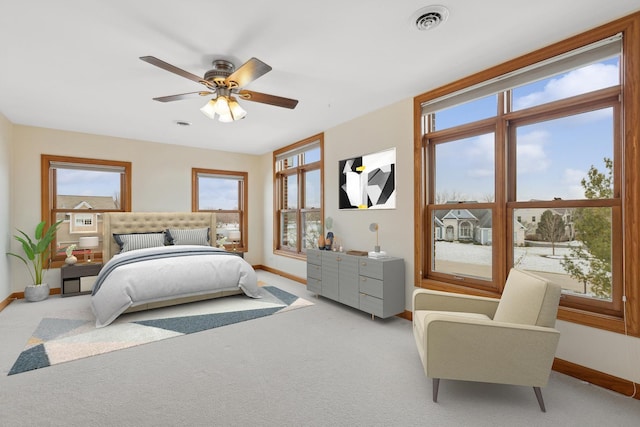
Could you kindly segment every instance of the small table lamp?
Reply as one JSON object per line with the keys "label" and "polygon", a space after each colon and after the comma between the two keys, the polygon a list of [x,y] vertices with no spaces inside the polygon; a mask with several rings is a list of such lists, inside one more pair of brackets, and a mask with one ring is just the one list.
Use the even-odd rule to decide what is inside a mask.
{"label": "small table lamp", "polygon": [[228,234],[228,238],[232,243],[233,241],[233,250],[235,253],[237,244],[241,239],[241,235],[240,230],[229,230]]}
{"label": "small table lamp", "polygon": [[99,247],[99,236],[92,236],[90,237],[80,237],[79,240],[78,247],[82,249],[88,249],[89,256],[87,260],[87,251],[84,251],[84,261],[89,263],[93,261],[91,261],[91,249]]}
{"label": "small table lamp", "polygon": [[380,252],[380,248],[378,238],[379,227],[377,223],[371,223],[369,227],[369,230],[376,233],[376,244],[374,248],[374,252]]}

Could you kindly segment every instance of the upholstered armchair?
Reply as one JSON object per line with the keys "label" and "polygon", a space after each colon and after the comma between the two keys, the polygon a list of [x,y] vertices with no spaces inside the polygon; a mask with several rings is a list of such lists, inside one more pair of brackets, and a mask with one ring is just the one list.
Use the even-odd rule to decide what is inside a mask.
{"label": "upholstered armchair", "polygon": [[554,328],[561,291],[560,286],[522,270],[511,269],[502,296],[498,299],[458,294],[416,288],[413,294],[413,332],[426,376],[433,379],[433,401],[437,402],[440,379],[447,379],[528,386],[532,386],[542,411],[546,411],[540,388],[547,384],[560,335],[559,331]]}

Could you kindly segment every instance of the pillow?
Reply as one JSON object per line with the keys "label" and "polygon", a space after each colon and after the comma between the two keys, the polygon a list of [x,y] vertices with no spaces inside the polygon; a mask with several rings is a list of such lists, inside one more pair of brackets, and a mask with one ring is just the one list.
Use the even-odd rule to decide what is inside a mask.
{"label": "pillow", "polygon": [[195,245],[210,246],[209,229],[207,226],[207,228],[187,229],[167,229],[166,232],[169,243],[175,245]]}
{"label": "pillow", "polygon": [[156,232],[154,233],[142,233],[120,234],[113,234],[114,239],[120,247],[120,253],[122,253],[137,249],[141,249],[155,247],[160,247],[165,245],[165,236],[164,232]]}

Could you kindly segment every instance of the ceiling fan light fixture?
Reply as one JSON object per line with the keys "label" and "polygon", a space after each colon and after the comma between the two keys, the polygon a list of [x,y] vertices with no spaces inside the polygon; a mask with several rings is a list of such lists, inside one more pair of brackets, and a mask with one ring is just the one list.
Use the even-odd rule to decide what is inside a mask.
{"label": "ceiling fan light fixture", "polygon": [[242,108],[234,97],[223,95],[219,95],[219,96],[211,100],[200,109],[205,115],[211,119],[215,119],[217,113],[219,122],[227,123],[242,119],[247,115],[247,112]]}
{"label": "ceiling fan light fixture", "polygon": [[243,109],[240,105],[235,98],[231,97],[228,106],[229,104],[229,109],[234,120],[239,120],[244,118],[247,114],[246,110]]}
{"label": "ceiling fan light fixture", "polygon": [[234,121],[234,119],[233,117],[230,113],[228,114],[219,115],[219,119],[218,120],[223,123],[229,123]]}
{"label": "ceiling fan light fixture", "polygon": [[199,110],[205,115],[211,119],[215,119],[216,110],[215,109],[215,99],[212,99]]}
{"label": "ceiling fan light fixture", "polygon": [[214,109],[217,114],[221,115],[228,114],[230,110],[229,107],[229,102],[227,97],[225,96],[218,96],[215,100]]}

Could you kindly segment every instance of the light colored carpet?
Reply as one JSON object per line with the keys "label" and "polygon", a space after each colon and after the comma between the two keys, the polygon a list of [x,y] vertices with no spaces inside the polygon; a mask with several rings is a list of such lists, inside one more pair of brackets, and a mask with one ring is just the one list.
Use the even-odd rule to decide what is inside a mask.
{"label": "light colored carpet", "polygon": [[260,288],[261,298],[255,299],[240,294],[223,298],[127,314],[123,314],[107,327],[96,329],[95,318],[87,305],[78,307],[68,311],[59,313],[54,317],[44,317],[7,375],[11,375],[140,345],[237,323],[312,305],[309,301],[272,286],[265,286],[263,282]]}
{"label": "light colored carpet", "polygon": [[411,322],[397,317],[371,320],[370,315],[321,297],[317,298],[301,284],[258,269],[258,279],[313,302],[308,308],[151,343],[10,376],[6,375],[42,318],[52,313],[60,313],[88,303],[88,295],[66,298],[52,297],[39,303],[14,302],[0,312],[0,426],[172,427],[177,426],[318,426],[381,426],[483,426],[572,427],[599,426],[636,427],[640,418],[640,402],[555,372],[543,392],[548,413],[541,413],[532,388],[457,381],[441,381],[438,404],[431,400],[431,380],[425,377],[412,334]]}

